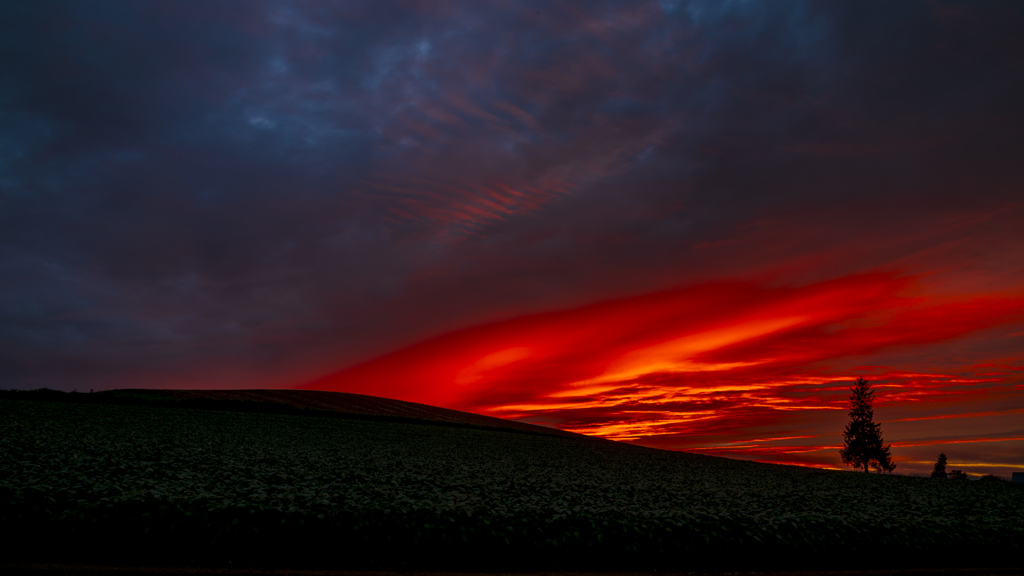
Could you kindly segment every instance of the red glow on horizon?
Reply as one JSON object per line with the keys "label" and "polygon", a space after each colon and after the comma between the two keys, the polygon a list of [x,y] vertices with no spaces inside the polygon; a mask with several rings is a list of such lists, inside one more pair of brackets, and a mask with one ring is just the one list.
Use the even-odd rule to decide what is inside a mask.
{"label": "red glow on horizon", "polygon": [[[912,278],[887,272],[855,275],[796,288],[767,287],[750,282],[720,282],[517,318],[455,332],[417,344],[302,386],[306,388],[371,394],[551,425],[567,430],[658,447],[735,454],[771,461],[797,453],[829,450],[837,438],[817,438],[819,423],[798,431],[785,423],[811,420],[844,423],[851,370],[837,365],[876,354],[912,350],[1020,319],[1024,301],[1019,295],[967,295],[957,298],[928,296]],[[1017,357],[978,363],[969,371],[954,365],[905,370],[857,365],[856,371],[874,381],[879,395],[877,406],[933,406],[1004,393],[1008,379],[1020,374]],[[760,441],[737,442],[752,431],[773,442],[799,440],[811,442],[808,446],[767,446]],[[805,465],[835,466],[831,454],[822,462],[802,460]],[[910,415],[898,422],[912,422],[918,418]]]}

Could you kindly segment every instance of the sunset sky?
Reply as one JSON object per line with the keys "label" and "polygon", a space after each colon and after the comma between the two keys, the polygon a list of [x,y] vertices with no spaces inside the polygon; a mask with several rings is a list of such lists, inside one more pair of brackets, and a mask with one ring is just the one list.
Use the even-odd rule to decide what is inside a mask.
{"label": "sunset sky", "polygon": [[1024,5],[1019,2],[469,1],[349,2],[96,2],[3,2],[0,9],[0,388],[306,388],[364,393],[517,419],[649,446],[765,461],[838,468],[850,384],[861,375],[876,387],[876,415],[900,473],[927,475],[939,452],[971,474],[1024,472],[1024,36]]}

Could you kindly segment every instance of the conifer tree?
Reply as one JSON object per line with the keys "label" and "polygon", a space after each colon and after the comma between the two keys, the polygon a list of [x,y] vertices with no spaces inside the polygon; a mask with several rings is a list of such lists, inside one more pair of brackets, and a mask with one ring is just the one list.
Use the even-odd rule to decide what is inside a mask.
{"label": "conifer tree", "polygon": [[940,453],[934,467],[931,477],[936,478],[947,479],[947,474],[946,470],[947,458],[944,453]]}
{"label": "conifer tree", "polygon": [[877,472],[891,472],[896,466],[892,463],[889,445],[883,445],[881,433],[881,425],[874,422],[872,403],[875,396],[868,382],[859,376],[851,390],[850,403],[850,421],[843,433],[844,447],[840,451],[843,463],[858,468],[863,468],[866,473],[869,467],[873,467]]}

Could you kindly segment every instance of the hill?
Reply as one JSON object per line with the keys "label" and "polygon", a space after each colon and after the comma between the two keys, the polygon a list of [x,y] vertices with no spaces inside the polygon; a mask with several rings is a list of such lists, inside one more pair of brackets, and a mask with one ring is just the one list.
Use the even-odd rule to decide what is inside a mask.
{"label": "hill", "polygon": [[225,390],[175,389],[119,389],[90,393],[69,393],[47,389],[25,391],[0,390],[0,398],[75,403],[173,407],[256,413],[290,414],[327,417],[355,418],[385,421],[504,429],[518,432],[580,438],[584,435],[548,427],[410,402],[360,394],[307,390],[268,389]]}
{"label": "hill", "polygon": [[132,405],[91,401],[37,401],[0,397],[0,538],[8,561],[367,570],[668,570],[863,569],[857,558],[870,558],[870,567],[901,568],[1020,566],[1024,543],[1024,489],[1008,483],[963,482],[797,468],[651,449],[588,438],[420,419],[397,422],[397,416],[323,417],[328,411],[281,413],[196,409],[186,404]]}
{"label": "hill", "polygon": [[327,411],[347,415],[354,414],[478,426],[488,428],[500,428],[532,433],[572,437],[579,437],[583,435],[557,429],[515,421],[404,401],[359,394],[308,390],[277,390],[258,389],[252,390],[164,390],[176,399],[188,400],[195,399],[223,400],[234,402],[249,402],[272,403],[310,411]]}

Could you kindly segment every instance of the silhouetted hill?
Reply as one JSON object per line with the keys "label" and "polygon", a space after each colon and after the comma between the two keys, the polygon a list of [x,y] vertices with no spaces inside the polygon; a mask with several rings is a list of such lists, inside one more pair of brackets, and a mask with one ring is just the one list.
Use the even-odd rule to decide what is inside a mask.
{"label": "silhouetted hill", "polygon": [[583,435],[542,426],[410,402],[367,395],[326,391],[267,389],[232,390],[166,389],[120,389],[90,393],[65,392],[47,389],[24,391],[0,391],[0,398],[65,402],[193,408],[253,413],[294,414],[432,424],[492,428],[518,432],[578,438],[590,438]]}
{"label": "silhouetted hill", "polygon": [[5,562],[356,570],[564,571],[579,570],[677,571],[850,568],[850,558],[870,558],[870,565],[896,569],[935,568],[1019,567],[1024,549],[1024,489],[1008,482],[964,482],[782,466],[635,446],[425,406],[362,396],[300,391],[168,391],[124,390],[86,395],[43,391],[0,393],[0,538]]}

